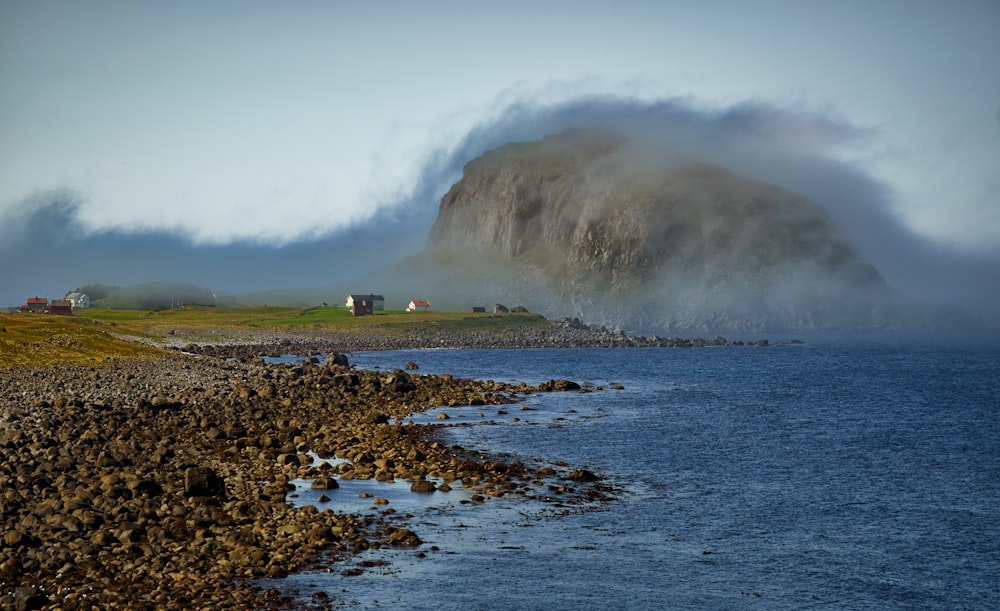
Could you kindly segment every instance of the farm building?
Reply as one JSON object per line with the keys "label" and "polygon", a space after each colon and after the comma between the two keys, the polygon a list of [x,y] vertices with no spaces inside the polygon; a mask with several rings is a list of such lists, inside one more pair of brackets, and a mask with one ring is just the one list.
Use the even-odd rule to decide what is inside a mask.
{"label": "farm building", "polygon": [[346,307],[347,307],[353,310],[356,302],[361,301],[367,302],[370,307],[372,312],[377,311],[384,311],[384,296],[375,294],[350,294],[346,300]]}
{"label": "farm building", "polygon": [[48,302],[47,298],[36,297],[27,298],[27,308],[29,312],[44,313],[48,308]]}
{"label": "farm building", "polygon": [[414,311],[429,310],[431,305],[429,301],[423,300],[411,300],[407,307],[407,311]]}
{"label": "farm building", "polygon": [[66,299],[52,301],[50,305],[49,312],[54,315],[72,315],[73,306],[71,301]]}

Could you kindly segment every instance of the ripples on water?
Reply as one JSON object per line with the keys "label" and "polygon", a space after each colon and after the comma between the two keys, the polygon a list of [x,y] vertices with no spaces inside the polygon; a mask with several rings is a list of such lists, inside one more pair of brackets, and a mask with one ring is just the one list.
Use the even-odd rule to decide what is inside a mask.
{"label": "ripples on water", "polygon": [[[813,342],[803,345],[690,349],[434,350],[354,354],[351,361],[359,367],[393,369],[415,360],[420,371],[534,384],[556,377],[600,385],[623,384],[625,390],[537,395],[523,401],[533,412],[483,415],[486,423],[447,429],[448,442],[527,458],[567,462],[596,470],[626,490],[620,501],[591,512],[560,515],[545,506],[504,498],[477,508],[451,503],[414,509],[410,525],[425,540],[426,559],[411,551],[379,551],[390,564],[355,577],[307,573],[287,580],[306,595],[320,588],[349,608],[468,608],[501,609],[632,608],[1000,608],[1000,428],[997,411],[1000,394],[1000,343],[938,340],[933,342]],[[476,422],[472,413],[448,422]]]}

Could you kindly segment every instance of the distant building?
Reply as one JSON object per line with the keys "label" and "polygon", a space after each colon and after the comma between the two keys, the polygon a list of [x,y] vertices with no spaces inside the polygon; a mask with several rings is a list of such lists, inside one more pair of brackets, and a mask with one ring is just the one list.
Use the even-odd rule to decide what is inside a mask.
{"label": "distant building", "polygon": [[373,302],[363,296],[356,296],[356,298],[351,300],[350,307],[352,315],[356,317],[363,316],[372,315],[374,311],[373,306]]}
{"label": "distant building", "polygon": [[378,311],[384,311],[384,304],[385,300],[382,295],[372,294],[350,294],[346,300],[346,307],[350,308],[353,311],[356,301],[364,301],[368,303],[371,309],[371,312]]}
{"label": "distant building", "polygon": [[90,308],[90,298],[85,294],[78,292],[73,292],[66,295],[66,299],[72,303],[73,310],[80,310]]}
{"label": "distant building", "polygon": [[470,308],[470,312],[473,313],[484,313],[487,311],[485,306],[474,306]]}
{"label": "distant building", "polygon": [[47,298],[36,297],[29,297],[26,304],[28,311],[38,313],[43,313],[47,311],[48,307],[48,302]]}
{"label": "distant building", "polygon": [[53,300],[50,305],[49,313],[55,315],[72,315],[73,305],[71,301],[67,299],[61,300]]}
{"label": "distant building", "polygon": [[408,311],[429,310],[431,305],[429,301],[423,300],[413,300],[409,302],[407,309]]}

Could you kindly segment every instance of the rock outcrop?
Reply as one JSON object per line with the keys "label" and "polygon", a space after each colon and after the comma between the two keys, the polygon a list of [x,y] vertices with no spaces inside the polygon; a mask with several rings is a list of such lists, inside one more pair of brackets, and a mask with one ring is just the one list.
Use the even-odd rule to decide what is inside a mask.
{"label": "rock outcrop", "polygon": [[722,168],[642,145],[607,130],[570,130],[536,142],[512,143],[484,154],[465,165],[463,178],[444,196],[425,252],[401,265],[408,278],[419,278],[422,287],[433,286],[439,303],[451,298],[454,303],[517,301],[547,316],[577,316],[586,321],[641,331],[739,331],[885,328],[922,325],[927,312],[916,313],[890,289],[873,265],[846,238],[821,206],[776,186],[754,181]]}

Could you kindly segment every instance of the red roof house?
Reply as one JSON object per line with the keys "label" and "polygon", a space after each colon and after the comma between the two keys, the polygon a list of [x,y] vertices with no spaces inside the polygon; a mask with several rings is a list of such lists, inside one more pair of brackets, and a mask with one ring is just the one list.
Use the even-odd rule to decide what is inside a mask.
{"label": "red roof house", "polygon": [[431,305],[429,301],[423,300],[413,300],[409,302],[407,309],[408,311],[429,310]]}

